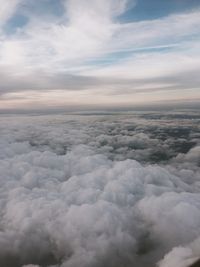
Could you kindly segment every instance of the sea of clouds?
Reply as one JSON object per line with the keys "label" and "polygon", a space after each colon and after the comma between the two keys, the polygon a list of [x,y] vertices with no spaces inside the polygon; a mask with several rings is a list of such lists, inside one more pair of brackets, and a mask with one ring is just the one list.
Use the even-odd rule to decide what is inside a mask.
{"label": "sea of clouds", "polygon": [[179,112],[171,114],[149,113],[114,115],[68,115],[34,116],[0,116],[0,267],[6,267],[125,267],[144,267],[149,266],[170,267],[186,267],[200,258],[200,114]]}

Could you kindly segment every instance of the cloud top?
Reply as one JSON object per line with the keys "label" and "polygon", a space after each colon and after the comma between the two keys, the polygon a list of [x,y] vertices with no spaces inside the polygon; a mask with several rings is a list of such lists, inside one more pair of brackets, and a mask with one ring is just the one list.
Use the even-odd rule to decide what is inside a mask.
{"label": "cloud top", "polygon": [[[106,117],[92,116],[80,117],[76,116],[28,117],[1,117],[0,189],[0,203],[1,207],[0,220],[1,224],[0,239],[0,265],[10,267],[20,267],[45,266],[49,267],[102,266],[146,266],[157,264],[161,267],[174,266],[178,263],[182,267],[194,262],[200,255],[199,247],[200,225],[199,149],[197,143],[187,152],[175,154],[170,158],[159,165],[149,164],[150,157],[149,152],[152,144],[155,149],[165,140],[166,147],[178,133],[180,141],[185,138],[194,138],[198,134],[194,129],[195,121],[182,119],[180,128],[174,129],[176,123],[169,125],[169,119],[153,120],[148,121],[148,117],[142,119],[123,115],[118,122],[115,116]],[[110,149],[122,149],[130,145],[139,162],[129,158],[121,151],[121,159],[110,154]],[[159,136],[153,132],[162,121],[163,128]],[[104,132],[95,145],[94,141],[100,130]],[[184,132],[187,128],[189,122],[191,132]],[[144,164],[144,155],[146,155],[146,164]],[[108,139],[108,132],[113,137]],[[111,142],[117,138],[117,143]],[[164,138],[165,133],[168,137]]]}

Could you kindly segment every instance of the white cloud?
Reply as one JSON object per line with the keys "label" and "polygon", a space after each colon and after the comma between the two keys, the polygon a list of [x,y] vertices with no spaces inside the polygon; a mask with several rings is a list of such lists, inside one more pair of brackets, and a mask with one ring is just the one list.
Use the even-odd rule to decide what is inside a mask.
{"label": "white cloud", "polygon": [[23,1],[21,0],[10,0],[6,1],[2,0],[0,2],[1,9],[0,7],[0,26],[2,26],[2,24],[3,24],[13,15],[16,10],[18,5]]}
{"label": "white cloud", "polygon": [[[133,146],[143,149],[145,155],[147,146],[153,146],[155,151],[162,143],[158,134],[151,131],[159,125],[163,127],[159,128],[161,136],[169,131],[169,126],[163,118],[159,121],[149,121],[128,115],[107,117],[103,116],[72,116],[60,116],[11,117],[0,117],[0,131],[1,135],[0,146],[0,205],[1,209],[0,218],[1,225],[0,238],[0,262],[2,266],[16,267],[30,264],[42,266],[72,267],[80,265],[88,267],[93,266],[143,266],[145,259],[149,264],[154,265],[162,260],[161,267],[184,262],[188,257],[192,262],[198,255],[198,239],[200,235],[200,206],[199,197],[200,189],[197,185],[199,181],[199,168],[198,163],[190,161],[189,155],[194,154],[195,148],[188,152],[182,162],[168,161],[169,166],[162,166],[145,164],[145,166],[136,161],[128,159],[122,154],[121,161],[108,159],[109,153],[104,146],[106,140],[108,146],[115,148]],[[191,179],[185,179],[183,172],[185,168],[188,159],[188,177],[194,171],[198,174]],[[176,122],[170,124],[171,133],[176,134],[179,128],[175,128]],[[190,123],[189,129],[193,129],[192,120],[188,122],[183,119],[180,124],[184,123],[184,127]]]}
{"label": "white cloud", "polygon": [[[172,99],[195,97],[198,93],[196,88],[199,83],[198,72],[200,66],[198,52],[199,41],[197,37],[199,33],[199,11],[195,11],[185,14],[176,14],[150,21],[123,23],[118,22],[116,17],[124,13],[135,2],[123,0],[96,1],[86,0],[64,1],[65,12],[62,17],[55,17],[52,21],[48,18],[42,19],[33,14],[22,7],[23,14],[29,16],[29,22],[21,29],[11,36],[7,36],[5,32],[1,33],[0,44],[0,71],[5,74],[0,89],[4,94],[12,92],[15,84],[15,91],[37,90],[37,88],[44,90],[54,85],[53,90],[63,90],[63,98],[70,98],[70,95],[65,95],[64,91],[74,90],[72,83],[67,80],[60,82],[60,76],[75,75],[74,82],[87,76],[89,82],[82,87],[81,83],[75,87],[80,90],[87,87],[90,93],[89,103],[95,100],[95,96],[99,94],[99,103],[103,104],[106,100],[109,103],[114,102],[119,104],[121,98],[123,105],[130,101],[129,93],[135,97],[136,101],[155,101],[169,96],[167,90],[172,89],[177,92],[171,94]],[[3,13],[6,18],[1,21],[6,21],[16,10],[18,2],[14,1],[6,1],[10,4],[1,4],[8,10]],[[156,93],[152,93],[152,87],[148,87],[152,95],[145,98],[134,93],[148,91],[147,82],[157,88]],[[80,103],[86,101],[77,98],[76,93],[71,97]],[[123,97],[113,97],[119,92],[124,93]],[[22,100],[19,105],[26,103],[30,104],[29,100]],[[185,88],[185,93],[180,94],[181,88]],[[97,82],[93,81],[91,86],[90,80],[95,78]],[[164,52],[159,49],[170,49]],[[187,41],[194,37],[194,41]],[[136,80],[140,78],[140,85]],[[8,104],[1,102],[1,106]],[[157,81],[148,81],[155,78]],[[109,93],[113,99],[108,98]],[[11,105],[15,103],[10,100]],[[37,91],[39,101],[40,96]],[[62,100],[60,96],[60,105]]]}
{"label": "white cloud", "polygon": [[200,250],[199,252],[200,239],[196,239],[195,241],[190,244],[186,247],[177,247],[175,248],[166,255],[165,255],[164,259],[161,260],[159,264],[160,267],[174,267],[178,266],[183,267],[187,267],[199,260],[199,256]]}
{"label": "white cloud", "polygon": [[[159,20],[121,24],[114,22],[113,19],[116,15],[124,12],[127,4],[126,0],[114,1],[84,1],[66,1],[67,21],[62,25],[59,24],[55,25],[39,21],[39,25],[34,18],[24,29],[26,36],[21,38],[17,35],[14,37],[15,43],[22,46],[22,50],[28,51],[26,56],[27,64],[35,63],[36,67],[41,65],[48,68],[48,64],[52,62],[52,64],[59,63],[61,68],[71,67],[73,61],[69,63],[65,62],[65,67],[61,63],[66,60],[74,60],[75,65],[80,65],[77,59],[81,60],[85,59],[94,58],[106,53],[116,51],[124,51],[149,46],[156,46],[160,43],[166,46],[166,40],[175,41],[179,42],[182,37],[194,34],[198,34],[199,12],[182,15],[175,15]],[[9,51],[9,46],[13,43],[13,39],[6,42]],[[13,50],[11,46],[10,51]]]}

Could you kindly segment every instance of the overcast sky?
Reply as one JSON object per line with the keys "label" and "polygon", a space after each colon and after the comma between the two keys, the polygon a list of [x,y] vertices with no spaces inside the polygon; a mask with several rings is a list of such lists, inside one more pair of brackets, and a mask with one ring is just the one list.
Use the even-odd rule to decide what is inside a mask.
{"label": "overcast sky", "polygon": [[58,0],[0,0],[0,108],[39,108],[79,106],[121,106],[143,104],[149,104],[153,102],[192,100],[200,100],[200,51],[200,0],[194,0]]}

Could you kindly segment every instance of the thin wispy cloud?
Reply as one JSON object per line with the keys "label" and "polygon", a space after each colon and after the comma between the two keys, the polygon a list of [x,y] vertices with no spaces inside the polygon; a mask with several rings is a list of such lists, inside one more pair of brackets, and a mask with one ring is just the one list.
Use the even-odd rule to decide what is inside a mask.
{"label": "thin wispy cloud", "polygon": [[[150,20],[142,16],[136,20],[134,12],[141,4],[142,0],[135,1],[127,0],[87,0],[83,1],[79,0],[39,1],[8,0],[10,1],[1,1],[0,20],[0,70],[1,82],[0,86],[1,106],[5,107],[5,98],[7,106],[10,97],[10,105],[16,107],[20,105],[20,95],[29,103],[32,97],[32,92],[37,93],[39,104],[44,105],[44,99],[40,97],[40,92],[48,91],[49,97],[57,91],[57,105],[62,102],[64,96],[66,105],[74,102],[74,97],[78,103],[88,105],[92,103],[104,104],[106,96],[112,95],[112,99],[106,101],[119,104],[118,94],[124,95],[123,104],[133,104],[137,102],[148,102],[149,95],[141,97],[144,92],[151,93],[151,101],[166,99],[167,91],[176,91],[170,99],[178,100],[188,98],[190,93],[191,98],[199,97],[199,86],[200,55],[198,49],[200,42],[199,36],[200,12],[198,3],[194,4],[193,1],[185,7],[177,11],[160,15]],[[87,90],[87,97],[82,99],[81,95],[83,90]],[[152,8],[156,8],[156,4],[152,0]],[[19,93],[14,102],[12,96]],[[130,16],[127,21],[122,19]],[[97,102],[96,94],[100,95]],[[80,97],[76,92],[80,90]]]}

